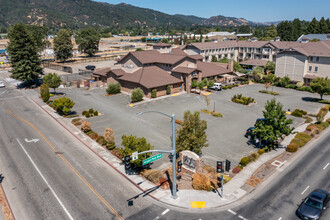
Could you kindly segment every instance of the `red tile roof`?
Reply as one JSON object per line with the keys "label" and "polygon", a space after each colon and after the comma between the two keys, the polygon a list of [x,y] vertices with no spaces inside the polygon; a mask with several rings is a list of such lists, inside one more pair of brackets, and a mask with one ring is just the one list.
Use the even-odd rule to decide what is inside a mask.
{"label": "red tile roof", "polygon": [[197,69],[201,71],[202,73],[202,77],[210,77],[224,74],[231,73],[233,72],[229,70],[214,63],[210,63],[198,61],[197,64]]}
{"label": "red tile roof", "polygon": [[111,68],[109,67],[106,68],[96,69],[93,74],[98,75],[106,76],[111,70]]}
{"label": "red tile roof", "polygon": [[182,67],[177,67],[171,71],[174,72],[186,74],[190,74],[194,72],[195,70],[196,72],[196,68]]}
{"label": "red tile roof", "polygon": [[126,73],[124,70],[120,69],[112,69],[110,72],[114,73],[117,77],[125,75]]}
{"label": "red tile roof", "polygon": [[260,66],[262,67],[266,65],[267,61],[268,60],[254,59],[250,59],[245,61],[240,62],[241,65],[247,65],[256,66]]}
{"label": "red tile roof", "polygon": [[141,68],[131,74],[126,74],[120,77],[119,79],[123,81],[126,81],[136,83],[141,85],[146,88],[150,89],[155,88],[162,86],[171,85],[182,82],[183,81],[171,75],[167,72],[156,66],[149,66],[151,67],[147,67]]}

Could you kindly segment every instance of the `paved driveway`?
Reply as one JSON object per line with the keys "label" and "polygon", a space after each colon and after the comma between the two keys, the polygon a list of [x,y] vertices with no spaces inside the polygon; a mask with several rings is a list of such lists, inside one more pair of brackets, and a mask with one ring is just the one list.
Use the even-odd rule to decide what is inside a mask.
{"label": "paved driveway", "polygon": [[[193,94],[185,94],[178,96],[165,98],[137,105],[133,107],[128,107],[128,96],[123,94],[105,97],[105,88],[90,89],[92,90],[80,89],[62,89],[67,95],[77,103],[74,108],[78,113],[91,107],[105,114],[90,119],[93,129],[100,134],[102,134],[106,125],[114,130],[116,139],[117,146],[120,146],[122,134],[130,135],[131,134],[140,137],[146,137],[149,142],[154,145],[156,149],[170,149],[171,143],[171,124],[170,119],[159,114],[151,113],[145,114],[138,116],[137,113],[152,110],[161,111],[168,114],[174,113],[178,119],[182,119],[184,111],[189,110],[192,112],[207,108],[205,97]],[[244,135],[247,128],[254,125],[256,119],[262,117],[262,110],[264,109],[265,103],[274,96],[257,92],[265,87],[261,85],[248,85],[214,93],[209,96],[211,104],[208,108],[213,111],[214,103],[216,110],[222,113],[225,117],[217,118],[201,113],[201,118],[206,120],[208,124],[207,133],[210,147],[203,149],[203,160],[211,165],[215,165],[215,161],[228,159],[232,161],[234,166],[238,163],[241,157],[246,155],[255,150],[253,146],[249,145]],[[289,109],[293,110],[297,108],[303,109],[310,113],[317,113],[322,104],[303,101],[302,97],[318,97],[318,95],[307,92],[302,92],[289,89],[278,88],[274,87],[274,91],[278,91],[280,95],[274,97],[283,104],[285,110]],[[245,96],[253,97],[257,103],[250,106],[245,106],[231,102],[231,96],[241,93]],[[304,121],[304,119],[288,116],[294,120],[293,126],[296,126]]]}

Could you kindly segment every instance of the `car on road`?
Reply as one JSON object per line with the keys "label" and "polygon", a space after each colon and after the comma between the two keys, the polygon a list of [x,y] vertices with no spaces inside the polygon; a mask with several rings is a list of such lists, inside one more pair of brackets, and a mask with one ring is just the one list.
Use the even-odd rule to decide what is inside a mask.
{"label": "car on road", "polygon": [[96,67],[93,65],[88,65],[84,67],[88,70],[95,70]]}
{"label": "car on road", "polygon": [[296,215],[301,219],[305,219],[307,220],[314,219],[320,219],[321,216],[324,211],[328,206],[328,204],[330,197],[329,193],[326,191],[321,189],[317,189],[313,191],[302,201],[302,202],[296,211]]}
{"label": "car on road", "polygon": [[5,85],[3,81],[0,81],[0,88],[6,87],[5,86]]}
{"label": "car on road", "polygon": [[214,85],[210,88],[213,90],[221,91],[222,89],[222,84],[220,83],[214,83]]}

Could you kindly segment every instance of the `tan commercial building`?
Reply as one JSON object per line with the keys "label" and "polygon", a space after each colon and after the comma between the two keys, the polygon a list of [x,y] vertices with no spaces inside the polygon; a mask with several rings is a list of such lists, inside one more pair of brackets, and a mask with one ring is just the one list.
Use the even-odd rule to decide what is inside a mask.
{"label": "tan commercial building", "polygon": [[291,80],[296,81],[303,81],[308,85],[311,81],[311,80],[317,77],[330,77],[330,40],[326,40],[322,41],[316,42],[301,43],[295,47],[291,47],[277,54],[276,65],[276,69],[275,74],[280,77],[288,76]]}

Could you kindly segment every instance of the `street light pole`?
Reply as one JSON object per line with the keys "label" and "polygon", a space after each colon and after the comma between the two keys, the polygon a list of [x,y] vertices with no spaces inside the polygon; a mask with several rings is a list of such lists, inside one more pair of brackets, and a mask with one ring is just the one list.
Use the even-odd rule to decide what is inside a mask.
{"label": "street light pole", "polygon": [[159,111],[144,111],[146,112],[141,112],[137,113],[137,115],[141,115],[145,113],[150,113],[152,112],[161,114],[166,116],[172,119],[172,151],[165,151],[155,150],[140,152],[139,154],[150,152],[161,152],[168,153],[172,154],[172,168],[173,173],[172,178],[172,197],[173,199],[177,199],[178,195],[177,197],[176,176],[177,178],[176,169],[176,143],[175,124],[175,114],[169,115]]}

